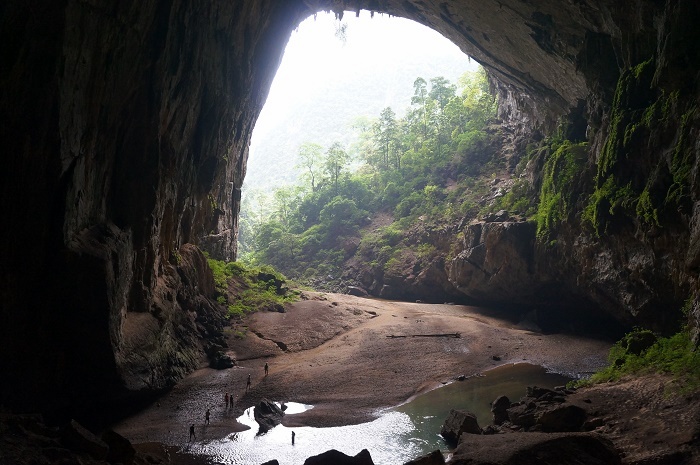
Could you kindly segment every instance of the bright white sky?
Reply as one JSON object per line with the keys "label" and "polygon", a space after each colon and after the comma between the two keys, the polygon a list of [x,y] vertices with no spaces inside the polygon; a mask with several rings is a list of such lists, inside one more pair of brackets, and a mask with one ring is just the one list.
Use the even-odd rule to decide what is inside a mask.
{"label": "bright white sky", "polygon": [[[335,33],[339,23],[333,14],[321,13],[304,21],[292,35],[288,44],[281,64],[270,91],[268,99],[257,122],[254,134],[266,133],[268,128],[276,124],[275,115],[282,115],[285,108],[292,106],[301,98],[307,98],[318,90],[323,89],[323,83],[340,74],[348,74],[357,69],[380,68],[388,55],[401,56],[410,61],[411,56],[428,54],[437,50],[453,49],[455,54],[461,53],[457,47],[437,32],[410,20],[378,14],[371,18],[369,11],[362,11],[357,18],[354,12],[345,12],[342,22],[347,24],[346,42],[337,39]],[[475,61],[465,63],[473,71],[479,66]]]}

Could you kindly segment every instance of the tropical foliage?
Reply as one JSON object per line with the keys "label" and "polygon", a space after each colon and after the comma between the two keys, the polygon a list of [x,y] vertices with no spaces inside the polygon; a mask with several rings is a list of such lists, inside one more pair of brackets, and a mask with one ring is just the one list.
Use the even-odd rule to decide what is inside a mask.
{"label": "tropical foliage", "polygon": [[[299,184],[280,187],[272,193],[255,193],[245,198],[241,213],[240,251],[242,259],[251,263],[272,265],[293,279],[310,280],[320,277],[337,276],[345,261],[358,252],[376,266],[392,268],[406,248],[426,257],[425,247],[418,253],[419,244],[409,244],[405,234],[412,226],[451,221],[477,212],[475,199],[487,189],[477,178],[495,172],[496,128],[489,125],[495,117],[496,103],[483,70],[464,74],[456,85],[441,77],[429,79],[417,78],[414,83],[414,95],[404,115],[400,116],[388,106],[373,120],[358,120],[354,128],[359,134],[357,142],[348,147],[336,142],[325,148],[311,141],[298,147],[299,168],[302,174]],[[388,220],[374,228],[366,228],[379,216]]]}

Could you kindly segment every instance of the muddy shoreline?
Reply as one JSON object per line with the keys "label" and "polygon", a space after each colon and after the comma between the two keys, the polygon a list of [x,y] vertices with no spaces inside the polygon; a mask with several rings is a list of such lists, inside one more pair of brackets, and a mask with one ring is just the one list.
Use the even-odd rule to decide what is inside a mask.
{"label": "muddy shoreline", "polygon": [[[403,404],[415,396],[446,384],[461,375],[471,376],[503,364],[529,362],[569,376],[592,371],[603,365],[611,343],[563,334],[542,334],[493,315],[484,309],[459,305],[412,303],[371,300],[344,295],[307,292],[304,300],[288,306],[285,313],[259,312],[227,330],[232,357],[239,361],[236,367],[220,371],[204,368],[195,372],[148,408],[114,426],[115,430],[135,443],[159,442],[181,446],[187,443],[189,424],[195,424],[199,437],[210,441],[247,428],[234,420],[262,398],[314,405],[310,411],[285,418],[284,425],[325,427],[355,424],[373,420],[378,410]],[[235,396],[234,408],[224,408],[224,395],[228,392]],[[206,409],[211,411],[210,424],[204,425]],[[245,390],[248,374],[251,378],[251,388]],[[270,368],[268,376],[264,372],[265,362]]]}

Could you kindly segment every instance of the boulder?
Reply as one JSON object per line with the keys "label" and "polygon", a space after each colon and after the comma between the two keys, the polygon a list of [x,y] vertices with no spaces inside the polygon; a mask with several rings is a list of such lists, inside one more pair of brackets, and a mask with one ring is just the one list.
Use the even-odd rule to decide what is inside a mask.
{"label": "boulder", "polygon": [[492,402],[491,407],[491,411],[493,415],[493,423],[496,425],[500,425],[509,418],[507,410],[511,407],[511,402],[507,396],[502,395]]}
{"label": "boulder", "polygon": [[218,351],[210,356],[210,367],[218,370],[230,368],[235,365],[235,361],[226,352]]}
{"label": "boulder", "polygon": [[440,450],[435,450],[435,451],[405,463],[404,465],[445,465],[445,460],[443,455]]}
{"label": "boulder", "polygon": [[375,465],[368,450],[364,449],[354,456],[349,456],[336,450],[332,449],[321,454],[307,458],[303,465]]}
{"label": "boulder", "polygon": [[61,429],[60,438],[62,443],[68,448],[77,452],[84,452],[88,454],[92,457],[98,460],[102,460],[106,458],[110,449],[107,444],[74,420],[72,420]]}
{"label": "boulder", "polygon": [[560,394],[553,390],[536,386],[528,386],[526,389],[526,396],[534,398],[540,400],[549,400],[548,397],[555,396]]}
{"label": "boulder", "polygon": [[116,464],[129,465],[133,463],[136,451],[130,441],[112,430],[107,430],[101,435],[101,439],[108,445],[109,449],[106,459],[109,463]]}
{"label": "boulder", "polygon": [[280,424],[284,415],[284,411],[273,402],[263,398],[254,408],[254,419],[259,425],[260,429],[259,434],[266,432]]}
{"label": "boulder", "polygon": [[354,296],[362,297],[366,297],[368,296],[368,292],[364,289],[356,286],[348,286],[347,290],[347,294]]}
{"label": "boulder", "polygon": [[536,432],[488,435],[463,435],[450,461],[450,465],[619,465],[621,461],[618,451],[608,439],[593,433],[539,433]]}
{"label": "boulder", "polygon": [[478,424],[476,417],[473,413],[463,410],[452,409],[450,413],[442,426],[440,434],[448,441],[456,443],[463,433],[474,434],[481,435],[481,429]]}
{"label": "boulder", "polygon": [[569,404],[559,404],[545,409],[536,415],[536,423],[541,426],[543,432],[567,432],[580,431],[587,417],[585,410],[575,405]]}
{"label": "boulder", "polygon": [[526,428],[529,428],[535,425],[536,421],[535,414],[536,405],[532,402],[528,403],[522,402],[507,409],[508,420],[515,425]]}

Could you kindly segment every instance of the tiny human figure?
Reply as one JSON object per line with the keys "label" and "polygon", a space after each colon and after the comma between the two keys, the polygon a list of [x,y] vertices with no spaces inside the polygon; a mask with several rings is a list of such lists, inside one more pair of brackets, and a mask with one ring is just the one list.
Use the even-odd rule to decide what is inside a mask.
{"label": "tiny human figure", "polygon": [[226,391],[225,396],[225,405],[227,409],[229,406],[229,395]]}
{"label": "tiny human figure", "polygon": [[292,436],[291,434],[292,440],[292,445],[296,444],[295,443],[295,433],[296,432],[292,431]]}
{"label": "tiny human figure", "polygon": [[207,424],[207,426],[210,422],[210,411],[208,408],[205,413],[205,424]]}
{"label": "tiny human figure", "polygon": [[195,429],[195,425],[193,424],[192,423],[189,429],[189,440],[190,442],[193,438],[194,439],[196,440]]}
{"label": "tiny human figure", "polygon": [[249,373],[248,375],[246,387],[246,392],[251,386],[251,376]]}
{"label": "tiny human figure", "polygon": [[269,367],[267,361],[264,366],[264,372],[265,376],[267,376],[269,371]]}

